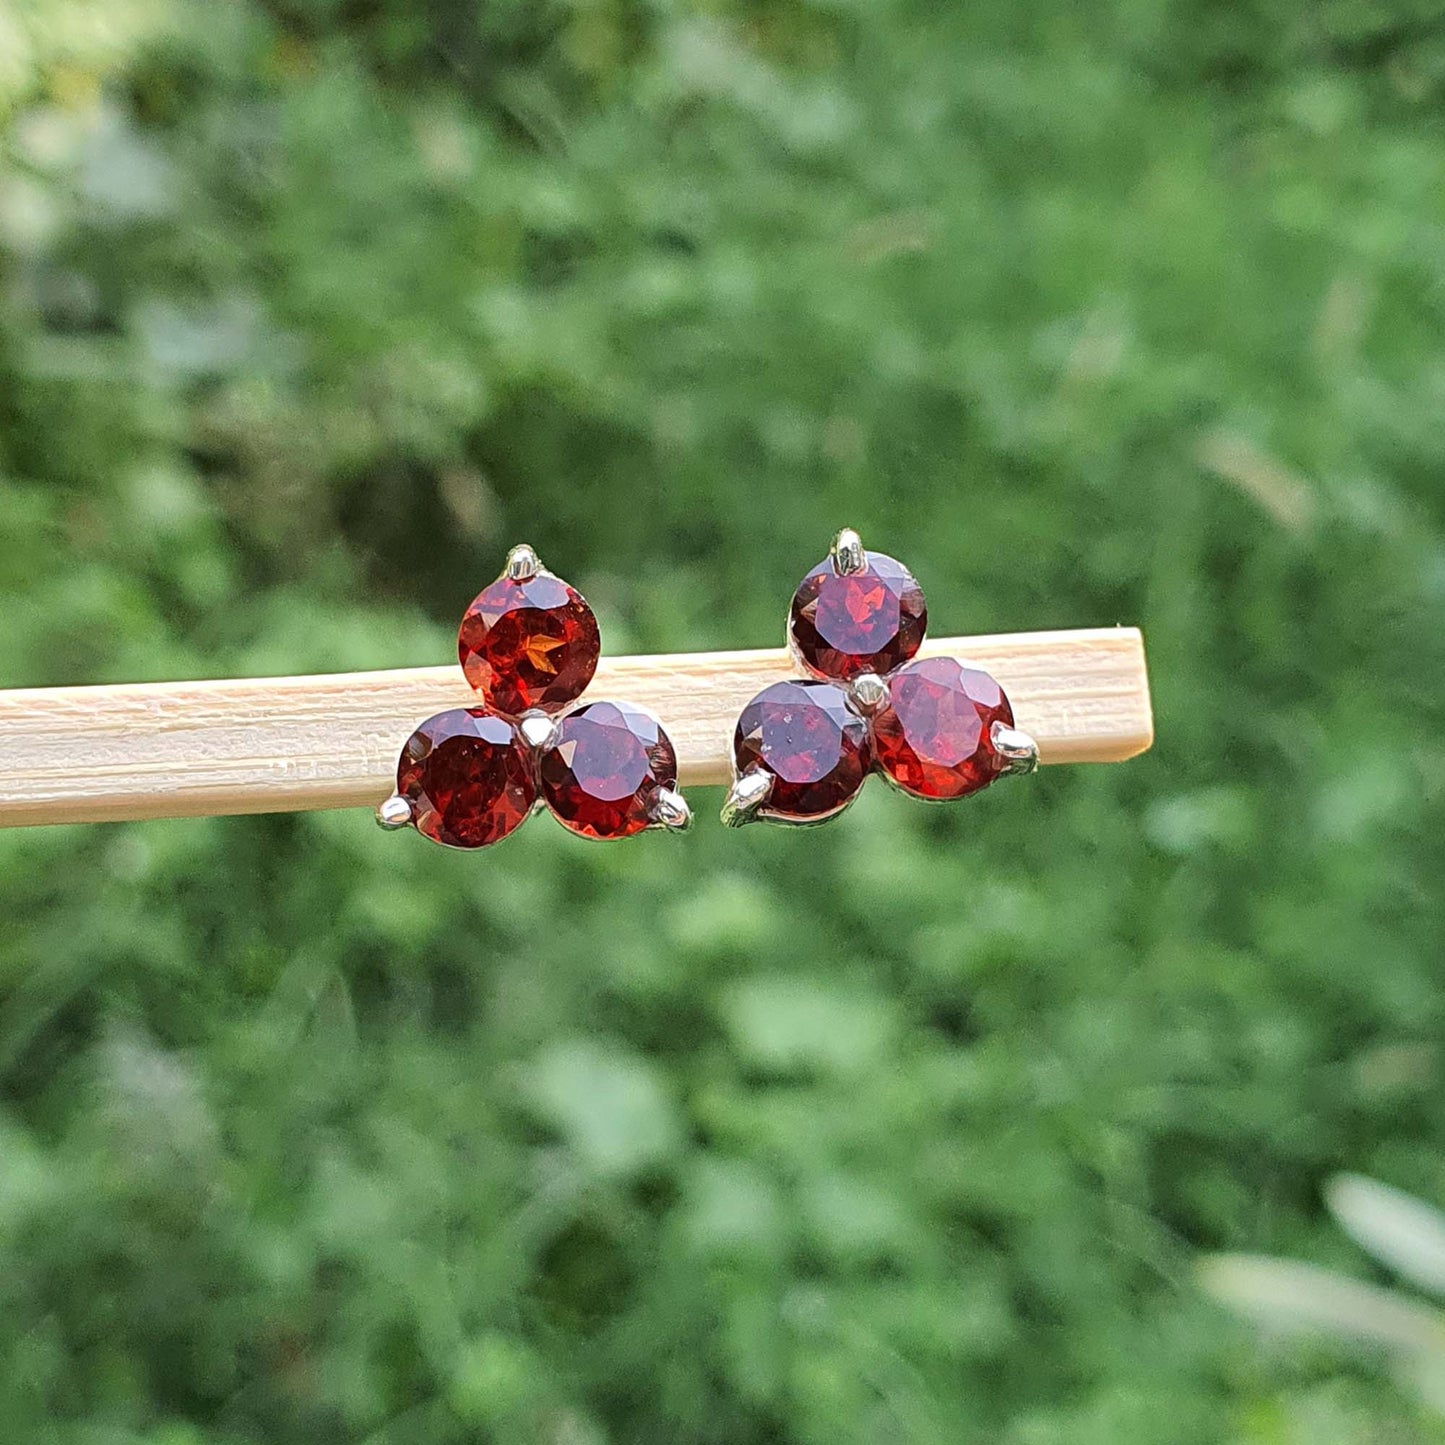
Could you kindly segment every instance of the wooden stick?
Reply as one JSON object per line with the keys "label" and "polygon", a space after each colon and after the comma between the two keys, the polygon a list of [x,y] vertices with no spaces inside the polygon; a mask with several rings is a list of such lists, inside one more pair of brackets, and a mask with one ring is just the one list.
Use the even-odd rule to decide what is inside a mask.
{"label": "wooden stick", "polygon": [[[0,826],[251,813],[375,805],[391,791],[399,749],[417,723],[437,711],[478,702],[456,665],[323,676],[0,691]],[[1142,640],[1138,630],[1119,628],[944,639],[925,645],[924,654],[949,654],[973,660],[996,676],[1011,696],[1018,726],[1036,737],[1043,763],[1123,761],[1151,746],[1152,718]],[[682,786],[726,783],[733,723],[744,704],[768,682],[796,673],[785,651],[781,649],[604,659],[587,696],[629,701],[648,707],[662,719],[678,750]]]}

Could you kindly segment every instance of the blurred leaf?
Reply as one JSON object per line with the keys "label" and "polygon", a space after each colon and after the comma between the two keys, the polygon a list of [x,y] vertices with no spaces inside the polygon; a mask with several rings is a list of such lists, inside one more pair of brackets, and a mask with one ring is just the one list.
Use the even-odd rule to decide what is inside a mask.
{"label": "blurred leaf", "polygon": [[1369,1345],[1413,1353],[1445,1353],[1445,1315],[1385,1290],[1315,1266],[1286,1260],[1240,1254],[1207,1257],[1199,1266],[1200,1282],[1207,1293],[1271,1330],[1283,1333],[1318,1333],[1344,1343]]}
{"label": "blurred leaf", "polygon": [[642,1058],[583,1038],[550,1045],[525,1071],[525,1092],[539,1115],[556,1126],[584,1166],[606,1174],[628,1174],[671,1157],[682,1140],[677,1113],[654,1069]]}
{"label": "blurred leaf", "polygon": [[754,978],[734,986],[722,1001],[723,1016],[737,1047],[756,1062],[775,1069],[818,1068],[849,1074],[867,1071],[890,1046],[898,1028],[892,1004],[884,997],[799,975],[777,975]]}
{"label": "blurred leaf", "polygon": [[1433,1207],[1402,1192],[1365,1177],[1346,1174],[1332,1178],[1326,1190],[1326,1203],[1337,1222],[1363,1249],[1411,1283],[1445,1296],[1445,1215]]}

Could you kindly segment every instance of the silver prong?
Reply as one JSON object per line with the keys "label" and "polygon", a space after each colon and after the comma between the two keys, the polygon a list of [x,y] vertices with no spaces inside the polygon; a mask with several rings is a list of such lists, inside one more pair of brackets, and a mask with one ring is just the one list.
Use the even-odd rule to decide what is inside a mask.
{"label": "silver prong", "polygon": [[771,793],[773,781],[772,774],[759,770],[755,770],[743,774],[734,781],[728,793],[721,811],[721,821],[727,827],[740,827],[755,820],[757,814]]}
{"label": "silver prong", "polygon": [[865,717],[873,715],[881,709],[889,699],[889,690],[884,680],[875,673],[866,672],[854,677],[849,685],[849,694],[856,711]]}
{"label": "silver prong", "polygon": [[556,722],[548,715],[538,710],[532,710],[523,714],[518,721],[518,731],[528,747],[538,752],[544,751],[552,746],[556,739],[558,730]]}
{"label": "silver prong", "polygon": [[681,832],[689,830],[692,823],[692,813],[689,805],[683,795],[674,789],[661,788],[654,801],[653,814],[656,824],[671,831]]}
{"label": "silver prong", "polygon": [[389,797],[378,806],[375,812],[376,820],[379,826],[388,831],[394,831],[408,826],[412,820],[412,807],[410,801],[398,794]]}
{"label": "silver prong", "polygon": [[1034,771],[1039,762],[1038,747],[1034,739],[1025,732],[996,721],[991,726],[991,739],[995,750],[1006,762],[1005,772],[1010,775],[1022,775]]}
{"label": "silver prong", "polygon": [[866,554],[859,534],[851,528],[843,528],[837,534],[831,548],[831,555],[835,571],[840,574],[846,575],[862,571],[866,562]]}
{"label": "silver prong", "polygon": [[514,581],[526,581],[536,576],[542,569],[537,553],[530,545],[520,544],[510,549],[506,559],[505,574],[508,579]]}

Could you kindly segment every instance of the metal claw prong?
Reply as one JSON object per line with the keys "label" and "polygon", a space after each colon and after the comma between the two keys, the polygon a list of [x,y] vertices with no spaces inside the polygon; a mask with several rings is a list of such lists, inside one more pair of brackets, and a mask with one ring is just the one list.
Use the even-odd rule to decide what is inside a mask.
{"label": "metal claw prong", "polygon": [[773,779],[771,774],[760,770],[754,770],[743,774],[734,781],[724,802],[721,812],[721,820],[726,827],[740,827],[755,820],[758,811],[768,799],[772,789]]}
{"label": "metal claw prong", "polygon": [[541,752],[551,747],[556,740],[558,729],[556,722],[549,715],[537,710],[525,712],[519,719],[517,725],[518,731],[526,745],[534,751]]}
{"label": "metal claw prong", "polygon": [[1004,770],[1008,775],[1020,775],[1031,773],[1038,766],[1039,756],[1038,746],[1034,739],[1026,733],[996,720],[991,727],[991,739],[995,752],[1005,760],[1006,766]]}
{"label": "metal claw prong", "polygon": [[831,547],[831,556],[835,571],[843,575],[858,573],[863,570],[866,563],[866,554],[859,534],[851,528],[842,528],[836,536]]}
{"label": "metal claw prong", "polygon": [[848,689],[855,710],[863,716],[871,716],[880,710],[889,700],[889,691],[886,682],[877,674],[870,672],[864,672],[852,679]]}
{"label": "metal claw prong", "polygon": [[526,544],[520,544],[510,549],[507,556],[505,567],[505,574],[508,579],[515,582],[527,581],[538,575],[542,568],[537,554],[531,546]]}
{"label": "metal claw prong", "polygon": [[412,806],[408,799],[398,794],[389,797],[378,806],[375,812],[375,817],[379,826],[388,831],[394,831],[408,826],[412,820]]}
{"label": "metal claw prong", "polygon": [[660,788],[656,796],[652,812],[655,824],[674,832],[683,832],[688,830],[692,823],[692,813],[689,805],[681,793],[672,788]]}

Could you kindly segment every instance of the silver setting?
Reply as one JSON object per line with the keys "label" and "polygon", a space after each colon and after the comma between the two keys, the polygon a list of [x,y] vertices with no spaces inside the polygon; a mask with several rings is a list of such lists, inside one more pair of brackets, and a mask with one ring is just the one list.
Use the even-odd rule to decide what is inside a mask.
{"label": "silver setting", "polygon": [[835,571],[842,575],[854,574],[862,571],[866,564],[866,556],[862,541],[858,533],[851,528],[842,528],[836,536],[831,547],[831,557]]}
{"label": "silver setting", "polygon": [[691,827],[693,819],[690,807],[683,795],[674,789],[661,788],[656,797],[652,813],[655,825],[676,832],[685,832]]}
{"label": "silver setting", "polygon": [[1005,773],[1009,775],[1023,775],[1033,772],[1038,765],[1039,757],[1038,746],[1035,740],[1025,732],[997,721],[992,724],[990,736],[994,749],[1006,762]]}
{"label": "silver setting", "polygon": [[837,809],[821,816],[794,817],[796,816],[770,815],[757,819],[771,826],[778,826],[794,829],[810,829],[824,827],[853,807],[858,797],[863,793],[863,784],[853,795]]}
{"label": "silver setting", "polygon": [[878,712],[889,700],[889,691],[885,680],[873,672],[864,672],[855,677],[848,686],[849,696],[855,711],[865,717],[870,717]]}
{"label": "silver setting", "polygon": [[409,800],[398,794],[394,794],[381,803],[375,810],[376,823],[386,831],[395,831],[403,828],[412,823],[412,806]]}
{"label": "silver setting", "polygon": [[554,745],[558,732],[558,725],[554,719],[540,710],[530,710],[520,716],[517,725],[518,732],[527,746],[534,751],[542,752]]}
{"label": "silver setting", "polygon": [[537,554],[531,546],[526,544],[520,544],[510,549],[507,556],[505,567],[505,576],[510,580],[516,582],[526,581],[536,576],[543,570]]}
{"label": "silver setting", "polygon": [[728,792],[721,811],[721,822],[728,827],[740,827],[756,820],[758,812],[771,794],[773,782],[772,775],[761,770],[752,770],[736,778]]}

